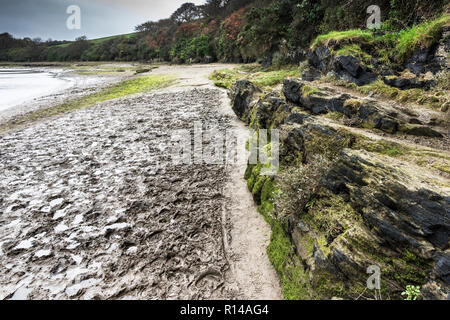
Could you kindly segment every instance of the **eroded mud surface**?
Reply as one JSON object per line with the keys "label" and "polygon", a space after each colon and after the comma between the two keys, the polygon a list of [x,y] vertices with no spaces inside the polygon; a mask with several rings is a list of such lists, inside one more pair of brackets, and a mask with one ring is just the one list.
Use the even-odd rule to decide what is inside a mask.
{"label": "eroded mud surface", "polygon": [[40,123],[0,138],[0,298],[57,299],[82,298],[186,299],[239,298],[242,293],[233,282],[225,276],[229,268],[223,241],[222,209],[224,205],[224,186],[228,175],[224,166],[173,166],[170,155],[170,129],[184,128],[191,129],[195,120],[201,120],[205,125],[213,124],[223,129],[229,126],[230,118],[216,111],[220,91],[207,89],[194,90],[175,93],[149,94],[105,103]]}

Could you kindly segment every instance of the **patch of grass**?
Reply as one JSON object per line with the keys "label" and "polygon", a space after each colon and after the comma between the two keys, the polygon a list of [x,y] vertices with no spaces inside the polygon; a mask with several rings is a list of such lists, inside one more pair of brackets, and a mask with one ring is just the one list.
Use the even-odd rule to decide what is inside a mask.
{"label": "patch of grass", "polygon": [[217,70],[212,73],[209,77],[210,80],[214,81],[214,84],[218,87],[229,89],[237,80],[237,74],[235,71],[228,69],[223,69],[221,70]]}
{"label": "patch of grass", "polygon": [[317,237],[316,241],[323,253],[327,256],[330,252],[330,244],[328,240],[331,242],[339,236],[354,226],[360,221],[360,217],[347,201],[346,203],[341,196],[333,194],[324,189],[317,193],[316,197],[307,211],[302,215],[302,219],[321,236]]}
{"label": "patch of grass", "polygon": [[338,120],[343,118],[344,116],[344,114],[340,112],[329,112],[329,113],[324,115],[324,116],[334,120]]}
{"label": "patch of grass", "polygon": [[[361,236],[347,237],[348,240],[357,251],[363,252],[365,256],[371,257],[382,270],[383,274],[382,279],[389,279],[394,281],[403,286],[411,283],[421,285],[426,281],[426,275],[425,270],[430,269],[430,262],[415,255],[407,250],[403,251],[403,255],[394,254],[390,254],[381,250],[370,241],[369,241]],[[399,298],[399,293],[394,293],[394,299]]]}
{"label": "patch of grass", "polygon": [[364,62],[369,63],[371,63],[370,62],[372,58],[368,53],[364,52],[358,44],[350,44],[344,46],[340,49],[335,52],[336,55],[349,56],[353,56]]}
{"label": "patch of grass", "polygon": [[142,69],[137,69],[135,72],[135,74],[138,74],[150,72],[152,69],[153,68],[146,68]]}
{"label": "patch of grass", "polygon": [[444,173],[450,174],[450,165],[434,165],[433,167],[438,170]]}
{"label": "patch of grass", "polygon": [[308,277],[298,256],[296,255],[294,246],[286,230],[286,226],[274,216],[274,198],[279,192],[277,184],[272,178],[260,175],[261,171],[262,165],[248,165],[245,175],[249,188],[252,192],[255,200],[259,205],[258,210],[270,226],[272,231],[269,245],[267,248],[268,257],[279,277],[281,284],[283,297],[288,300],[312,299]]}
{"label": "patch of grass", "polygon": [[405,148],[398,144],[394,143],[390,143],[386,141],[379,141],[375,143],[367,146],[366,149],[367,151],[374,152],[386,155],[392,157],[397,157],[406,154],[407,150]]}
{"label": "patch of grass", "polygon": [[446,155],[437,153],[435,152],[429,151],[425,151],[417,150],[413,152],[416,153],[422,156],[428,156],[433,158],[442,159],[448,161],[450,161],[450,157]]}
{"label": "patch of grass", "polygon": [[95,93],[75,99],[69,102],[54,106],[49,108],[37,110],[24,115],[18,119],[0,126],[0,133],[25,124],[54,116],[60,114],[72,112],[72,111],[85,108],[96,104],[102,102],[152,90],[154,90],[166,87],[172,84],[175,80],[175,77],[169,76],[151,75],[153,76],[143,76],[128,80],[104,89],[99,92]]}
{"label": "patch of grass", "polygon": [[419,49],[427,48],[436,43],[439,39],[441,35],[443,26],[450,24],[450,14],[446,14],[436,19],[419,25],[418,25],[399,32],[395,48],[396,56],[399,62],[403,63],[412,56],[413,52]]}
{"label": "patch of grass", "polygon": [[267,180],[263,188],[261,196],[262,203],[257,210],[262,214],[266,221],[271,227],[272,232],[269,245],[267,248],[268,257],[280,279],[283,297],[287,300],[300,300],[312,298],[308,275],[305,271],[299,258],[295,253],[295,249],[288,234],[284,225],[273,216],[273,197],[277,191],[272,180]]}
{"label": "patch of grass", "polygon": [[344,103],[344,107],[348,107],[355,111],[358,111],[364,103],[364,102],[359,99],[352,98],[347,100]]}
{"label": "patch of grass", "polygon": [[381,153],[392,157],[396,157],[400,155],[402,155],[405,153],[399,148],[395,147],[392,147],[385,149],[379,152]]}
{"label": "patch of grass", "polygon": [[122,69],[118,69],[116,70],[81,70],[76,72],[77,74],[82,75],[105,75],[107,74],[112,75],[126,72],[126,70]]}
{"label": "patch of grass", "polygon": [[353,145],[353,149],[360,149],[365,150],[369,152],[377,153],[385,155],[392,157],[397,157],[409,154],[411,150],[406,147],[396,143],[384,140],[371,140],[367,138],[363,137],[358,137],[355,144]]}
{"label": "patch of grass", "polygon": [[263,69],[261,66],[250,65],[233,69],[233,70],[228,69],[216,70],[210,75],[209,79],[213,81],[216,86],[228,89],[238,80],[248,80],[260,87],[272,87],[276,85],[281,84],[286,77],[297,77],[301,75],[297,66],[286,66],[278,70],[268,69]]}
{"label": "patch of grass", "polygon": [[364,86],[357,86],[356,84],[334,79],[324,78],[322,82],[328,81],[340,86],[355,90],[364,94],[368,94],[372,92],[375,94],[403,103],[416,103],[431,109],[436,110],[440,109],[442,102],[446,97],[444,96],[439,98],[433,95],[433,92],[428,92],[422,89],[414,89],[402,90],[385,84],[381,79]]}
{"label": "patch of grass", "polygon": [[365,94],[370,94],[368,93],[373,92],[376,94],[380,94],[386,97],[392,98],[396,98],[399,94],[399,89],[387,85],[381,80],[377,80],[367,85],[359,87],[359,91]]}
{"label": "patch of grass", "polygon": [[347,43],[358,42],[358,43],[365,42],[370,42],[376,40],[372,32],[368,30],[352,29],[353,30],[341,31],[333,31],[329,33],[323,35],[319,35],[312,43],[311,48],[313,49],[319,46],[319,45],[323,45],[328,46],[329,42],[339,43],[343,42]]}
{"label": "patch of grass", "polygon": [[[416,50],[421,49],[429,48],[439,40],[441,36],[443,27],[450,24],[450,14],[444,14],[436,19],[417,25],[405,29],[399,32],[390,32],[378,35],[369,30],[356,29],[344,31],[334,31],[323,35],[319,35],[312,43],[311,48],[314,49],[319,46],[323,45],[330,48],[331,52],[336,55],[353,56],[370,65],[371,56],[378,58],[380,62],[392,66],[405,63],[412,55]],[[336,47],[336,52],[333,51]]]}
{"label": "patch of grass", "polygon": [[261,72],[254,75],[250,80],[256,84],[254,85],[266,87],[264,86],[270,87],[282,83],[285,78],[290,77],[300,76],[299,70],[296,68],[294,69],[284,69],[273,71],[265,72]]}
{"label": "patch of grass", "polygon": [[303,85],[301,89],[303,96],[307,97],[312,95],[312,94],[320,92],[320,91],[317,87],[313,87],[308,85]]}

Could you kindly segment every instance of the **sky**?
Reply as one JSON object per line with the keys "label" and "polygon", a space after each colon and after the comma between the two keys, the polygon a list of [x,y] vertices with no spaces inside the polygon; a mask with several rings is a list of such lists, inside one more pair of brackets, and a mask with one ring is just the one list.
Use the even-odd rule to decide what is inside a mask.
{"label": "sky", "polygon": [[[8,32],[18,39],[24,37],[59,40],[71,40],[84,35],[91,39],[134,32],[134,27],[139,24],[150,20],[155,21],[169,17],[183,2],[192,2],[198,5],[203,4],[205,0],[0,0],[0,33]],[[81,28],[71,30],[67,28],[67,21],[71,15],[67,13],[67,8],[73,4],[80,8]]]}

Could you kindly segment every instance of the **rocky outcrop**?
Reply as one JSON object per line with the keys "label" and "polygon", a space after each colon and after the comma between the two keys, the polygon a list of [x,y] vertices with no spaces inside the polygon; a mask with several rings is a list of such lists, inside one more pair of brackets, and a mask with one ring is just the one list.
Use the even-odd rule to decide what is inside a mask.
{"label": "rocky outcrop", "polygon": [[374,99],[367,98],[363,99],[344,93],[337,92],[332,88],[324,88],[296,79],[285,79],[283,86],[283,93],[287,101],[305,108],[314,115],[324,114],[335,112],[342,114],[346,119],[347,123],[353,126],[366,127],[378,129],[387,133],[393,134],[399,131],[411,135],[434,137],[442,137],[442,134],[429,127],[418,124],[414,125],[406,125],[414,122],[415,119],[409,115],[401,112],[383,104]]}
{"label": "rocky outcrop", "polygon": [[431,47],[427,48],[423,48],[416,51],[413,54],[406,64],[405,67],[415,74],[417,75],[424,74],[428,72],[435,74],[441,71],[450,71],[450,57],[448,53],[450,52],[450,26],[444,26],[442,32],[441,40],[435,45]]}
{"label": "rocky outcrop", "polygon": [[381,268],[383,281],[382,292],[392,297],[398,297],[402,289],[409,284],[425,285],[430,283],[439,284],[436,290],[424,290],[423,294],[433,299],[442,298],[441,292],[448,292],[450,285],[449,272],[450,198],[436,190],[421,188],[415,185],[414,177],[409,176],[403,171],[381,163],[368,154],[355,151],[346,151],[323,181],[323,189],[317,197],[313,206],[304,212],[291,216],[289,220],[289,231],[298,254],[309,270],[309,276],[314,288],[318,288],[325,277],[330,277],[332,285],[324,289],[328,290],[329,295],[336,295],[339,287],[346,288],[348,297],[356,297],[365,279],[368,266],[375,265]]}
{"label": "rocky outcrop", "polygon": [[[399,63],[396,59],[391,59],[390,63],[386,63],[386,57],[379,53],[379,49],[376,45],[364,42],[360,43],[356,40],[352,43],[361,51],[353,56],[351,52],[340,52],[343,46],[347,45],[353,41],[341,43],[338,41],[330,40],[325,44],[320,44],[309,50],[306,56],[309,65],[305,69],[304,75],[302,74],[303,80],[310,81],[318,79],[317,73],[321,73],[322,75],[333,74],[339,79],[345,81],[352,82],[360,86],[366,85],[380,78],[388,85],[404,90],[416,88],[428,89],[436,84],[433,79],[424,79],[427,74],[437,75],[440,72],[448,72],[450,69],[450,57],[448,53],[450,50],[450,26],[446,25],[442,26],[442,34],[440,40],[436,43],[428,47],[422,47],[414,52],[406,62]],[[398,75],[407,69],[417,78],[406,78]]]}
{"label": "rocky outcrop", "polygon": [[261,92],[261,90],[250,82],[251,81],[243,80],[237,82],[231,89],[229,93],[230,98],[232,102],[232,109],[241,120],[246,121],[249,119],[251,109],[251,105],[256,102]]}
{"label": "rocky outcrop", "polygon": [[[309,51],[307,55],[307,58],[310,65],[320,71],[324,74],[333,73],[342,80],[353,82],[360,86],[368,84],[376,80],[377,76],[372,70],[363,64],[360,60],[355,57],[351,56],[336,55],[332,53],[328,47],[320,46]],[[304,79],[308,81],[308,78]]]}
{"label": "rocky outcrop", "polygon": [[390,86],[401,89],[402,90],[418,88],[423,89],[429,90],[430,88],[436,84],[434,80],[425,80],[417,78],[418,77],[412,78],[397,77],[393,76],[395,77],[383,77],[383,79],[384,83]]}
{"label": "rocky outcrop", "polygon": [[[378,266],[382,271],[382,282],[381,293],[383,298],[400,299],[406,285],[421,285],[421,297],[425,299],[446,299],[450,288],[449,266],[450,262],[449,240],[450,234],[450,193],[438,187],[430,180],[429,173],[416,172],[407,165],[389,162],[381,156],[361,149],[361,138],[344,130],[332,128],[318,121],[318,116],[329,113],[339,113],[353,125],[370,129],[375,128],[390,134],[401,133],[439,137],[440,133],[423,124],[412,113],[394,109],[375,99],[363,99],[325,87],[290,78],[284,81],[282,91],[284,98],[276,91],[262,93],[247,81],[236,83],[231,92],[233,110],[253,128],[280,129],[280,160],[283,168],[305,164],[315,161],[314,155],[321,154],[331,158],[332,164],[320,182],[320,189],[306,207],[292,214],[287,218],[286,233],[294,249],[294,257],[282,264],[272,260],[281,278],[286,277],[306,289],[304,298],[316,298],[329,299],[336,297],[347,299],[359,299],[366,289],[367,271],[368,266]],[[274,203],[276,180],[259,175],[260,166],[249,166],[246,175],[250,188],[266,219],[277,219],[277,209]]]}

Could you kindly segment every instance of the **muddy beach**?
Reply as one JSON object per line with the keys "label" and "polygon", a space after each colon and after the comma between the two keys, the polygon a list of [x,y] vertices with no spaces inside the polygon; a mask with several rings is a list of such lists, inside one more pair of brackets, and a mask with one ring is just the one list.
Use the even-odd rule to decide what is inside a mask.
{"label": "muddy beach", "polygon": [[169,88],[104,102],[0,135],[0,299],[281,299],[279,281],[265,253],[270,236],[270,228],[257,212],[243,176],[243,165],[173,165],[170,156],[170,140],[171,130],[192,128],[195,121],[224,130],[230,130],[241,136],[249,133],[232,112],[225,92],[213,86],[207,78],[208,74],[222,65],[163,67],[152,71],[156,74],[172,74],[180,80]]}

